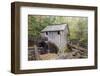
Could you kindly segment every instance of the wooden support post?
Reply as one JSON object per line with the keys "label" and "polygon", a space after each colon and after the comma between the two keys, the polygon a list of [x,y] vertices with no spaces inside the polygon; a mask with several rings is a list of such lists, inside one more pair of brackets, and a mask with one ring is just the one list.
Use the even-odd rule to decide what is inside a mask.
{"label": "wooden support post", "polygon": [[35,56],[36,60],[40,60],[40,55],[38,49],[39,48],[35,45],[34,44],[35,52]]}

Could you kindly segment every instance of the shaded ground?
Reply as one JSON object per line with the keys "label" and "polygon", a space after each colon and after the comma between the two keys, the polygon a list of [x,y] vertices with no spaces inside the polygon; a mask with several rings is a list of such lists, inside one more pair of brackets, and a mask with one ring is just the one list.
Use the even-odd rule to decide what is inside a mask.
{"label": "shaded ground", "polygon": [[40,54],[37,55],[38,59],[37,59],[35,54],[33,50],[30,50],[30,52],[28,56],[28,60],[51,60],[64,59],[76,59],[87,58],[88,56],[87,55],[87,51],[82,51],[74,49],[72,49],[72,51],[64,53],[59,55],[55,53],[52,53]]}

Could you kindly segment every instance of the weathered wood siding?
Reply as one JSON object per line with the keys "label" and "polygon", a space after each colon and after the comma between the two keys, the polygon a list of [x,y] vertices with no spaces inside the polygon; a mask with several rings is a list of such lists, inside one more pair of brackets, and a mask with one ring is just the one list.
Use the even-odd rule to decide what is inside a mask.
{"label": "weathered wood siding", "polygon": [[[60,29],[60,25],[59,25],[59,28],[58,27],[53,27],[51,26],[51,30],[50,30],[50,25],[49,28],[42,31],[42,32],[41,34],[43,37],[47,37],[48,38],[48,41],[52,42],[53,43],[57,45],[60,51],[61,50],[61,51],[65,49],[67,42],[68,39],[67,39],[68,29],[66,25],[61,26],[61,27],[64,27],[63,29]],[[53,29],[55,28],[56,30],[52,30]],[[59,31],[59,33],[58,32]],[[57,26],[57,25],[56,25]],[[58,28],[58,29],[57,28]],[[52,31],[51,30],[52,30]]]}
{"label": "weathered wood siding", "polygon": [[49,39],[47,40],[57,45],[59,49],[60,50],[64,48],[66,46],[67,42],[67,34],[66,29],[62,31],[60,31],[59,30],[60,34],[58,34],[58,31],[54,31],[50,32],[49,31],[47,36],[46,33],[47,32],[45,32],[40,35],[47,37]]}

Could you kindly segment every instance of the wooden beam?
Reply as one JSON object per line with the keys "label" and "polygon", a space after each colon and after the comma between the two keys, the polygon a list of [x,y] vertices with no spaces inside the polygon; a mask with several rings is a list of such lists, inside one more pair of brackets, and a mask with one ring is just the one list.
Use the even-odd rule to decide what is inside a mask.
{"label": "wooden beam", "polygon": [[68,43],[68,45],[72,47],[73,48],[75,48],[82,51],[87,51],[87,49],[80,47],[79,46]]}

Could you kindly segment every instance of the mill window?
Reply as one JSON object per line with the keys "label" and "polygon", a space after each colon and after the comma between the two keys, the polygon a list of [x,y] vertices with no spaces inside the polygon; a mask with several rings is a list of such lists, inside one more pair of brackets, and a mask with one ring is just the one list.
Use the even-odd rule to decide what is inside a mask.
{"label": "mill window", "polygon": [[58,31],[58,35],[60,35],[60,31]]}
{"label": "mill window", "polygon": [[46,32],[46,35],[48,35],[48,32]]}

